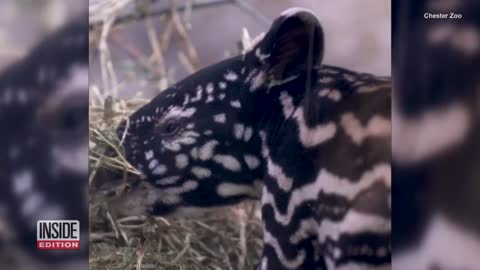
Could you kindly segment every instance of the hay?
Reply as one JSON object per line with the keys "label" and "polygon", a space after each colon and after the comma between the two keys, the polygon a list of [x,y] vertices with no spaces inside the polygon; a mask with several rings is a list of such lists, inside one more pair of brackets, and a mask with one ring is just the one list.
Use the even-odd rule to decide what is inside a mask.
{"label": "hay", "polygon": [[[128,225],[125,218],[120,228],[126,234],[128,244],[121,238],[117,238],[112,230],[100,231],[99,228],[105,225],[104,220],[96,218],[92,228],[90,244],[90,255],[89,259],[90,269],[196,269],[200,270],[213,269],[253,269],[258,261],[259,253],[261,246],[261,226],[257,219],[245,220],[245,225],[238,221],[239,217],[234,215],[235,211],[231,210],[194,220],[168,219],[129,218],[132,224]],[[101,213],[96,217],[104,217]],[[245,209],[238,206],[237,210]],[[242,228],[245,232],[241,233]]]}
{"label": "hay", "polygon": [[[103,14],[99,8],[102,1],[97,0],[98,6],[91,6],[90,13],[91,18],[93,9],[96,20],[91,29],[93,39],[91,52],[99,54],[91,57],[99,57],[101,66],[102,82],[100,86],[92,84],[90,90],[89,128],[90,132],[89,157],[90,173],[89,177],[90,199],[90,242],[89,257],[90,269],[140,269],[231,270],[254,269],[258,263],[262,245],[262,229],[257,202],[245,202],[237,206],[215,210],[194,219],[139,217],[134,216],[117,219],[109,212],[105,198],[96,189],[96,176],[103,170],[109,170],[123,176],[123,183],[128,182],[131,177],[138,177],[141,173],[125,160],[122,146],[123,136],[118,137],[115,131],[116,126],[130,114],[148,101],[140,93],[134,98],[127,100],[118,100],[118,86],[122,84],[118,79],[110,56],[108,38],[116,17],[124,14],[124,10],[106,10]],[[149,41],[152,47],[152,55],[148,56],[136,50],[133,44],[122,43],[136,64],[155,74],[158,79],[156,86],[161,90],[167,88],[171,81],[169,68],[162,55],[170,43],[171,36],[175,33],[179,35],[184,45],[183,50],[178,50],[178,59],[189,73],[197,69],[198,63],[197,53],[188,36],[188,22],[182,21],[175,8],[175,1],[171,1],[170,14],[165,22],[167,26],[161,35],[157,34],[150,19],[145,18],[145,25]],[[123,4],[131,4],[131,1],[125,0]],[[123,185],[119,183],[118,190],[122,190]]]}

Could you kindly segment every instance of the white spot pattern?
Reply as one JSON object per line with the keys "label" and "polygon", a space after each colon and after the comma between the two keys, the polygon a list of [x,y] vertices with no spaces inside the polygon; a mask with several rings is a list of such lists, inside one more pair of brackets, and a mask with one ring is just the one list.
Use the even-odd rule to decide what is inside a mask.
{"label": "white spot pattern", "polygon": [[152,159],[154,154],[153,151],[154,150],[148,150],[150,151],[146,151],[145,154],[145,159],[148,160]]}
{"label": "white spot pattern", "polygon": [[198,179],[202,179],[210,177],[212,174],[211,170],[210,169],[196,166],[193,166],[191,170],[192,174],[198,178]]}
{"label": "white spot pattern", "polygon": [[212,95],[208,95],[207,99],[206,99],[205,103],[210,103],[214,101],[214,97]]}
{"label": "white spot pattern", "polygon": [[175,184],[180,178],[180,176],[170,176],[168,177],[162,178],[157,180],[156,183],[162,185],[168,185]]}
{"label": "white spot pattern", "polygon": [[173,118],[188,118],[192,116],[196,112],[196,108],[193,107],[187,108],[186,109],[182,107],[174,106],[171,108],[170,108],[168,112],[162,120],[163,121]]}
{"label": "white spot pattern", "polygon": [[21,196],[22,195],[28,192],[32,189],[33,185],[33,176],[32,171],[27,169],[23,169],[15,174],[13,174],[11,179],[12,181],[13,192],[17,195]]}
{"label": "white spot pattern", "polygon": [[226,115],[225,113],[221,113],[213,116],[214,122],[219,123],[225,123],[226,121]]}
{"label": "white spot pattern", "polygon": [[188,166],[189,163],[188,156],[184,154],[178,154],[177,156],[176,154],[175,161],[176,166],[178,169],[182,169]]}
{"label": "white spot pattern", "polygon": [[244,125],[240,123],[235,123],[233,127],[234,131],[234,137],[239,140],[242,139],[245,129]]}
{"label": "white spot pattern", "polygon": [[226,82],[221,81],[221,82],[218,83],[220,89],[226,89],[227,85]]}
{"label": "white spot pattern", "polygon": [[[262,86],[263,86],[266,80],[266,76],[267,77],[264,71],[261,71],[257,73],[251,73],[253,74],[251,80],[250,87],[250,91],[252,92],[258,89]],[[255,70],[251,72],[257,72]]]}
{"label": "white spot pattern", "polygon": [[248,154],[247,153],[244,157],[245,163],[246,163],[248,168],[252,170],[258,168],[260,164],[260,160],[256,156]]}
{"label": "white spot pattern", "polygon": [[241,108],[241,104],[239,100],[234,100],[230,102],[230,105],[235,108]]}
{"label": "white spot pattern", "polygon": [[196,102],[200,100],[201,100],[202,96],[202,91],[201,87],[199,88],[197,88],[196,95],[196,96],[191,99],[191,102]]}
{"label": "white spot pattern", "polygon": [[251,138],[253,134],[253,129],[250,127],[246,127],[244,134],[244,138],[243,138],[245,142],[248,142]]}
{"label": "white spot pattern", "polygon": [[148,168],[151,170],[155,168],[159,163],[158,160],[154,159],[150,161],[148,165]]}
{"label": "white spot pattern", "polygon": [[157,175],[162,175],[166,173],[167,169],[166,165],[160,164],[158,165],[153,169],[152,174]]}
{"label": "white spot pattern", "polygon": [[221,183],[217,188],[217,194],[221,196],[222,197],[229,197],[242,195],[246,195],[252,197],[259,197],[259,193],[254,187],[253,189],[251,185],[242,184],[230,183]]}
{"label": "white spot pattern", "polygon": [[238,75],[232,71],[228,71],[225,75],[226,76],[224,76],[227,81],[236,81],[238,79]]}
{"label": "white spot pattern", "polygon": [[216,163],[220,164],[226,169],[237,172],[241,170],[241,165],[239,161],[234,157],[230,155],[222,155],[218,154],[213,157],[213,159]]}
{"label": "white spot pattern", "polygon": [[24,216],[29,216],[35,213],[38,209],[42,203],[44,199],[41,195],[35,192],[31,193],[29,193],[27,197],[25,199],[22,204],[21,211]]}
{"label": "white spot pattern", "polygon": [[218,145],[218,141],[214,140],[212,140],[207,142],[202,146],[200,147],[198,151],[198,155],[199,159],[203,161],[211,159],[214,153],[214,150],[217,145]]}
{"label": "white spot pattern", "polygon": [[214,89],[214,87],[213,83],[208,83],[206,88],[206,92],[209,94],[212,94]]}
{"label": "white spot pattern", "polygon": [[190,154],[192,158],[192,159],[197,160],[198,158],[198,149],[197,147],[193,147],[190,152]]}

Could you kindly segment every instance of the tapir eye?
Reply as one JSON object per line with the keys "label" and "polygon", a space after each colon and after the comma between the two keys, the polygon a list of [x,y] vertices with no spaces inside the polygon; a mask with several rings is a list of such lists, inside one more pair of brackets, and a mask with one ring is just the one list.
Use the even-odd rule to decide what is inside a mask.
{"label": "tapir eye", "polygon": [[81,127],[85,118],[83,114],[84,112],[83,108],[80,107],[76,108],[72,107],[70,108],[66,108],[63,115],[61,115],[61,116],[58,123],[58,128],[62,130],[63,131],[70,131],[75,130],[79,127]]}
{"label": "tapir eye", "polygon": [[172,135],[176,133],[179,128],[180,127],[179,122],[174,119],[170,119],[172,120],[167,120],[166,122],[161,125],[160,125],[158,130],[161,134],[166,135]]}
{"label": "tapir eye", "polygon": [[56,139],[68,138],[70,139],[84,137],[85,135],[85,130],[88,126],[88,95],[69,95],[60,99],[51,101],[47,101],[45,105],[38,111],[36,116],[38,120],[38,123],[47,123],[41,125],[47,125],[48,129]]}

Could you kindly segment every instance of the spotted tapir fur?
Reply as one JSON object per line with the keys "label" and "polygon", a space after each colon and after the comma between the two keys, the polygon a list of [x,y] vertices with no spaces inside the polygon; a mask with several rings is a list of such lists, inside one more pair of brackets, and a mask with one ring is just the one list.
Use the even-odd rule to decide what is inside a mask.
{"label": "spotted tapir fur", "polygon": [[132,182],[126,192],[111,204],[122,214],[142,214],[163,215],[188,209],[231,204],[244,199],[258,197],[256,183],[264,184],[261,196],[264,231],[264,250],[259,269],[390,269],[390,141],[391,133],[390,112],[391,80],[322,64],[324,35],[319,22],[313,14],[303,9],[289,9],[276,19],[263,39],[242,55],[229,59],[196,72],[163,92],[133,114],[119,126],[118,135],[123,138],[127,159],[144,173],[144,180]]}
{"label": "spotted tapir fur", "polygon": [[[0,153],[1,188],[0,194],[0,268],[23,269],[87,269],[88,210],[87,205],[88,157],[88,24],[86,14],[46,37],[21,60],[2,71],[0,76]],[[36,222],[41,219],[70,219],[79,220],[81,224],[81,249],[77,251],[56,251],[36,250]]]}

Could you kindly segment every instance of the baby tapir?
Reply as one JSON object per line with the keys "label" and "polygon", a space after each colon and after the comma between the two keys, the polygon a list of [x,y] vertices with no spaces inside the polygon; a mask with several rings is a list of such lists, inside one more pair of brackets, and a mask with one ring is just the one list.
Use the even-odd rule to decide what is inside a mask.
{"label": "baby tapir", "polygon": [[257,198],[256,183],[263,183],[262,212],[264,227],[264,251],[259,269],[390,269],[390,107],[391,91],[390,80],[321,64],[324,46],[322,29],[316,17],[308,11],[300,9],[289,9],[273,22],[271,28],[262,39],[244,54],[213,65],[195,73],[160,94],[129,117],[118,129],[119,136],[125,138],[124,143],[127,159],[145,175],[144,180],[132,182],[127,190],[113,205],[124,214],[144,214],[163,215],[186,209],[232,204],[246,198]]}
{"label": "baby tapir", "polygon": [[[48,36],[32,48],[24,58],[9,66],[0,73],[0,150],[0,185],[0,269],[84,269],[88,268],[88,156],[88,25],[87,14],[83,14]],[[38,250],[36,245],[38,220],[57,220],[55,219],[79,220],[81,224],[81,233],[80,250]]]}

